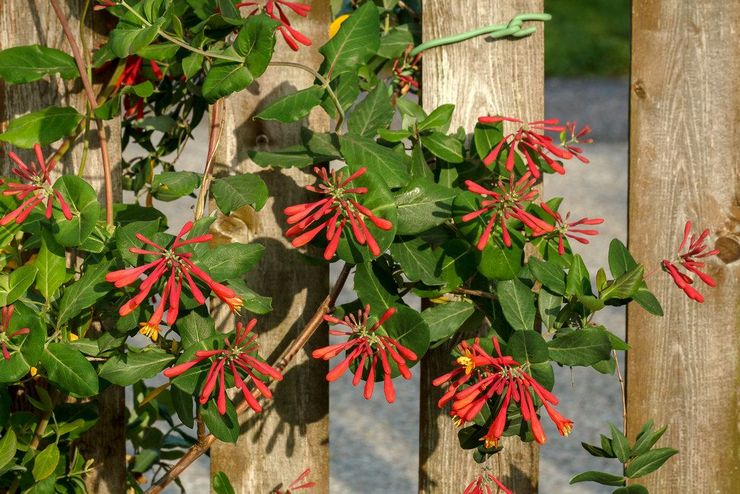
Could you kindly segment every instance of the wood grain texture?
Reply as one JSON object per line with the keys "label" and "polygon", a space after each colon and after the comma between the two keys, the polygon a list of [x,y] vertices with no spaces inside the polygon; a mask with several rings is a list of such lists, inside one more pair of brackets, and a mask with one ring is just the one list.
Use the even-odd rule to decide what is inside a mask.
{"label": "wood grain texture", "polygon": [[[100,420],[79,442],[84,457],[94,459],[93,471],[86,479],[88,491],[103,494],[125,492],[126,481],[125,458],[125,408],[123,388],[112,386],[100,395],[98,405]],[[72,53],[49,2],[21,0],[2,0],[0,4],[0,49],[22,45],[39,44]],[[0,130],[4,130],[9,120],[32,111],[36,111],[51,105],[75,107],[81,114],[85,112],[86,102],[81,83],[64,81],[56,76],[30,84],[12,85],[0,81]],[[86,136],[89,140],[89,150],[83,176],[97,191],[100,202],[104,203],[102,164],[94,123]],[[120,161],[120,126],[117,121],[107,121],[106,127],[113,177],[114,200],[121,201]],[[102,45],[110,25],[100,14],[89,13],[79,43],[91,51]],[[57,173],[76,174],[81,160],[84,138],[77,139],[72,148],[57,167]],[[62,1],[62,8],[66,13],[74,33],[79,36],[80,15],[85,1]],[[0,152],[0,169],[5,174],[8,170],[8,160],[4,152]],[[32,150],[15,150],[23,157],[31,159]],[[46,157],[51,156],[54,148],[50,146],[45,149]]]}
{"label": "wood grain texture", "polygon": [[693,220],[696,226],[710,228],[710,243],[723,251],[718,258],[709,259],[706,270],[718,282],[718,288],[698,287],[707,299],[702,305],[688,300],[666,273],[658,272],[648,283],[664,306],[665,318],[653,317],[638,307],[628,309],[628,340],[630,346],[627,371],[628,435],[632,439],[647,419],[669,426],[659,445],[675,447],[680,452],[656,473],[640,480],[652,493],[693,492],[720,493],[735,492],[740,482],[738,411],[740,368],[738,312],[738,200],[738,143],[740,100],[740,68],[737,31],[740,24],[740,3],[717,0],[678,2],[669,0],[633,1],[629,202],[629,245],[636,258],[653,267],[676,252],[686,220]]}
{"label": "wood grain texture", "polygon": [[[427,112],[442,104],[452,103],[456,105],[451,130],[461,126],[471,130],[480,115],[505,115],[530,120],[541,119],[544,111],[544,46],[543,25],[538,22],[536,35],[520,40],[503,40],[491,42],[481,37],[455,45],[433,49],[423,54],[423,105]],[[473,461],[471,452],[460,450],[456,429],[445,410],[439,410],[436,405],[441,392],[430,384],[434,378],[450,370],[450,347],[443,346],[429,352],[422,361],[421,392],[420,468],[419,491],[426,493],[459,492],[481,472],[480,466]],[[452,2],[441,0],[425,0],[423,16],[423,38],[427,40],[459,33],[490,24],[508,22],[515,14],[542,11],[542,0],[507,0]],[[489,461],[492,473],[517,494],[536,493],[539,461],[537,447],[514,440],[504,440],[504,451]]]}
{"label": "wood grain texture", "polygon": [[[269,360],[280,354],[308,321],[329,291],[329,270],[325,264],[308,264],[283,236],[286,225],[282,210],[287,206],[312,200],[312,195],[302,187],[316,180],[308,169],[266,170],[255,165],[248,159],[247,152],[256,148],[277,149],[300,142],[300,126],[305,124],[317,131],[329,131],[329,121],[323,110],[315,110],[305,122],[288,125],[277,122],[253,120],[253,116],[277,98],[309,86],[314,79],[308,74],[295,68],[272,67],[248,89],[226,100],[224,131],[216,158],[216,173],[225,174],[247,171],[259,173],[268,186],[270,197],[264,209],[257,213],[239,211],[239,218],[219,219],[218,225],[229,237],[262,243],[266,248],[262,261],[246,280],[258,293],[273,297],[273,313],[259,318],[261,353]],[[312,349],[329,344],[327,332],[320,329],[294,361],[275,391],[275,398],[259,416],[248,412],[243,423],[243,433],[236,445],[216,444],[212,450],[212,472],[224,471],[239,494],[270,492],[282,482],[284,488],[306,468],[311,468],[310,479],[316,482],[315,493],[327,493],[329,489],[329,441],[327,364],[309,358]],[[293,53],[279,36],[274,60],[299,62],[317,69],[322,59],[317,49],[327,41],[330,10],[328,1],[311,1],[313,9],[308,19],[296,19],[295,26],[313,40],[313,46]]]}

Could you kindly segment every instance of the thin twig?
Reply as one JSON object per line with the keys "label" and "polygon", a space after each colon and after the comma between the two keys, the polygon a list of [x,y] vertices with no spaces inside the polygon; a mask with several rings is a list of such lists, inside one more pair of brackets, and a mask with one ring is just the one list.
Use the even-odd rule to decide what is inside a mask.
{"label": "thin twig", "polygon": [[196,221],[202,217],[205,210],[206,198],[213,178],[212,173],[215,153],[221,138],[223,126],[223,119],[222,112],[224,103],[224,99],[219,99],[212,106],[208,148],[205,168],[204,169],[202,181],[194,213],[194,218]]}
{"label": "thin twig", "polygon": [[612,352],[613,357],[615,360],[616,369],[616,373],[618,380],[620,384],[622,405],[623,427],[623,431],[626,435],[627,423],[626,393],[625,390],[625,383],[619,367],[618,355],[615,349]]}
{"label": "thin twig", "polygon": [[[332,309],[347,280],[351,269],[351,265],[345,264],[336,282],[327,296],[317,309],[302,331],[274,363],[272,367],[282,372],[306,344],[323,322],[323,316]],[[145,494],[158,494],[168,485],[176,479],[198,458],[207,452],[216,440],[214,434],[208,434],[191,447],[165,475],[148,489]],[[250,408],[246,401],[241,401],[236,408],[237,414],[242,414]],[[259,396],[259,392],[255,390],[255,395]]]}
{"label": "thin twig", "polygon": [[454,293],[461,294],[471,296],[490,299],[494,301],[497,297],[494,294],[487,292],[459,287],[452,292]]}
{"label": "thin twig", "polygon": [[[82,82],[91,112],[94,112],[98,107],[97,100],[87,73],[86,65],[81,52],[65,16],[61,9],[57,0],[49,0],[61,25],[67,40],[70,45]],[[106,215],[106,222],[109,226],[113,224],[113,202],[112,177],[107,142],[104,125],[101,119],[95,118],[97,128],[103,168],[104,180]]]}

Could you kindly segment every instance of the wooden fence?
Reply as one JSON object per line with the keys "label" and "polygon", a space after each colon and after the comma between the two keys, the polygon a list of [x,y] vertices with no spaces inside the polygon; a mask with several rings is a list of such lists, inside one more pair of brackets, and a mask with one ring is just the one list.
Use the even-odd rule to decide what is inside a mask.
{"label": "wooden fence", "polygon": [[[713,1],[633,0],[629,223],[630,247],[638,259],[652,263],[676,247],[677,237],[685,220],[696,218],[711,231],[721,255],[708,266],[720,288],[708,290],[705,304],[688,304],[666,276],[649,280],[664,305],[666,318],[651,318],[639,309],[628,312],[628,340],[632,347],[628,359],[628,436],[633,437],[647,417],[669,426],[665,442],[680,450],[680,454],[645,482],[652,492],[731,492],[740,482],[738,415],[740,371],[737,281],[740,252],[738,189],[740,83],[737,30],[740,23],[740,2]],[[318,364],[307,365],[305,352],[277,391],[278,399],[264,417],[249,420],[249,428],[260,427],[263,438],[246,432],[236,446],[217,445],[213,452],[213,471],[225,471],[241,494],[268,492],[276,478],[288,478],[310,466],[317,492],[329,492],[328,390],[324,380],[325,368]],[[543,35],[540,27],[537,34],[524,40],[489,43],[482,39],[437,49],[425,56],[423,103],[430,108],[442,103],[456,103],[455,124],[471,125],[482,109],[535,119],[543,114]],[[246,218],[251,237],[268,245],[270,271],[251,283],[274,297],[277,311],[263,327],[274,328],[261,338],[267,349],[279,353],[286,335],[300,327],[328,289],[327,270],[289,261],[275,213],[283,202],[299,202],[300,187],[307,179],[302,172],[263,172],[267,185],[291,198],[280,197],[256,217]],[[226,101],[224,116],[225,139],[217,157],[221,174],[250,168],[245,151],[253,146],[282,147],[296,140],[295,129],[253,123],[250,118],[266,101],[311,81],[287,68],[273,68],[259,83],[257,94],[246,91]],[[423,387],[420,420],[420,492],[457,492],[474,474],[468,452],[460,451],[450,421],[442,420],[434,404],[437,397],[428,380],[447,364],[446,349],[431,352],[421,367]],[[542,0],[425,0],[422,32],[427,39],[509,19],[516,12],[542,11]],[[101,467],[89,482],[90,493],[124,493],[123,399],[121,390],[114,389],[100,402],[104,418],[95,430],[90,452]],[[0,48],[36,42],[64,50],[68,49],[46,1],[4,0],[0,2]],[[14,86],[0,84],[0,122],[53,103],[84,107],[77,87],[44,83]],[[515,446],[493,468],[518,494],[537,492],[539,452],[532,446]],[[317,65],[329,18],[328,0],[313,1],[312,17],[299,27],[316,41],[313,48],[299,52],[305,63]],[[87,47],[99,45],[101,25],[83,30]],[[71,0],[64,3],[76,20],[84,2]],[[319,116],[309,122],[322,131],[329,123]],[[112,144],[121,140],[115,124],[108,129]],[[74,150],[66,159],[72,162],[81,150]],[[91,163],[86,168],[92,173],[100,168]],[[316,336],[312,346],[326,343]],[[280,294],[298,293],[288,300]]]}

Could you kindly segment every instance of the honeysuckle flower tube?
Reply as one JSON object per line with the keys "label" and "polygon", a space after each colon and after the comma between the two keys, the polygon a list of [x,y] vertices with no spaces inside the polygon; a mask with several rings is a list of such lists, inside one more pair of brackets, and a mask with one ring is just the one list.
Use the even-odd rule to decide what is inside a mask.
{"label": "honeysuckle flower tube", "polygon": [[330,175],[325,168],[314,167],[314,171],[321,181],[315,186],[306,186],[307,190],[326,196],[317,201],[291,206],[284,209],[288,224],[292,225],[285,233],[286,237],[293,238],[291,244],[295,247],[301,247],[311,242],[321,231],[325,230],[328,243],[324,251],[324,259],[331,260],[336,252],[342,234],[349,229],[359,245],[367,245],[373,255],[378,256],[381,252],[377,242],[368,228],[367,221],[382,230],[389,230],[393,228],[392,222],[374,215],[372,211],[359,202],[359,197],[368,193],[367,187],[354,187],[351,182],[366,173],[367,169],[363,167],[345,178],[343,172],[332,171]]}
{"label": "honeysuckle flower tube", "polygon": [[[488,472],[484,472],[475,479],[469,483],[463,492],[463,494],[492,494],[497,493],[512,494],[514,493],[510,490],[500,481],[495,476]],[[492,489],[492,483],[496,490]]]}
{"label": "honeysuckle flower tube", "polygon": [[[484,438],[486,448],[496,447],[506,427],[508,406],[513,401],[520,410],[523,420],[528,423],[536,441],[541,444],[546,443],[546,437],[536,411],[532,395],[537,396],[561,435],[568,435],[572,429],[573,422],[559,414],[554,407],[558,402],[557,398],[540,384],[516,361],[512,357],[502,355],[497,338],[493,336],[492,341],[498,357],[491,356],[481,347],[478,338],[472,345],[463,341],[458,348],[462,355],[455,360],[457,367],[450,372],[435,379],[433,386],[450,385],[438,403],[440,408],[451,401],[450,415],[461,425],[474,419],[488,402],[494,417]],[[500,405],[494,409],[494,400],[498,396],[502,397]]]}
{"label": "honeysuckle flower tube", "polygon": [[0,320],[0,349],[2,352],[3,359],[8,360],[12,357],[7,345],[11,344],[10,340],[15,337],[25,335],[30,332],[30,328],[22,328],[12,332],[10,332],[10,324],[14,311],[14,307],[11,305],[2,308]]}
{"label": "honeysuckle flower tube", "polygon": [[592,229],[585,229],[580,227],[583,225],[598,225],[604,222],[604,218],[583,218],[576,221],[569,221],[570,217],[570,212],[567,213],[565,218],[551,208],[544,202],[539,204],[548,216],[552,217],[556,221],[554,226],[529,213],[523,211],[519,215],[519,219],[532,230],[532,235],[536,237],[551,234],[558,238],[558,253],[562,256],[565,252],[564,237],[570,238],[584,244],[589,244],[589,240],[586,236],[593,236],[598,235],[599,231]]}
{"label": "honeysuckle flower tube", "polygon": [[276,369],[257,358],[258,346],[256,341],[257,335],[251,333],[257,323],[257,319],[251,319],[246,326],[238,321],[235,332],[224,338],[225,349],[203,350],[196,351],[195,357],[191,360],[168,369],[163,372],[163,376],[173,379],[192,368],[205,362],[210,363],[210,367],[199,396],[199,404],[204,405],[216,392],[216,403],[218,411],[222,415],[226,413],[226,393],[227,389],[226,376],[227,371],[231,373],[235,387],[241,391],[248,405],[257,413],[263,410],[247,383],[251,381],[254,387],[267,399],[272,399],[272,393],[268,387],[262,375],[278,381],[283,379],[282,374]]}
{"label": "honeysuckle flower tube", "polygon": [[14,221],[19,224],[26,220],[32,211],[40,204],[45,203],[45,218],[51,219],[54,199],[58,202],[64,216],[68,220],[72,220],[72,212],[60,192],[52,187],[50,175],[56,163],[53,158],[47,163],[39,144],[34,144],[34,151],[37,159],[37,163],[30,162],[29,164],[24,163],[14,152],[9,152],[8,157],[17,165],[11,169],[12,173],[27,183],[7,182],[7,189],[2,192],[4,196],[15,196],[23,202],[14,210],[4,216],[0,220],[0,225],[4,226]]}
{"label": "honeysuckle flower tube", "polygon": [[[393,338],[378,333],[377,331],[395,312],[394,308],[387,309],[376,323],[368,328],[368,320],[370,313],[370,306],[366,305],[364,309],[354,314],[349,314],[342,320],[329,315],[324,315],[324,320],[333,324],[347,327],[350,331],[330,330],[330,334],[349,337],[348,341],[313,350],[312,356],[317,359],[330,360],[345,351],[346,357],[326,375],[327,381],[332,382],[340,378],[355,362],[357,366],[353,378],[353,385],[357,386],[365,373],[364,397],[369,400],[372,396],[376,377],[376,368],[379,361],[383,372],[384,390],[386,399],[390,404],[395,401],[395,389],[392,382],[391,359],[396,365],[401,375],[407,380],[412,377],[406,361],[417,361],[416,354]],[[366,374],[366,363],[370,364]]]}
{"label": "honeysuckle flower tube", "polygon": [[148,296],[153,287],[165,274],[169,273],[160,301],[150,319],[141,325],[141,333],[156,341],[159,334],[159,326],[167,309],[166,320],[168,325],[172,326],[177,318],[181,293],[184,285],[188,287],[190,292],[199,304],[205,303],[205,296],[193,279],[200,279],[212,292],[235,313],[242,305],[242,301],[231,288],[215,281],[205,272],[192,262],[192,253],[178,251],[185,245],[210,242],[212,235],[206,234],[190,239],[181,239],[192,229],[193,223],[188,221],[168,247],[161,246],[139,233],[135,234],[137,239],[154,249],[129,248],[130,253],[156,257],[155,260],[140,266],[111,272],[106,275],[106,281],[120,288],[130,285],[140,280],[141,275],[147,276],[139,285],[139,293],[118,309],[121,316],[125,316],[137,308]]}
{"label": "honeysuckle flower tube", "polygon": [[290,10],[302,17],[307,17],[310,12],[312,7],[303,3],[284,0],[268,0],[265,2],[260,2],[252,1],[240,2],[236,4],[237,8],[246,7],[253,7],[253,10],[247,15],[253,15],[263,11],[270,17],[281,24],[276,28],[281,34],[286,42],[292,50],[297,51],[299,48],[299,43],[310,47],[312,43],[311,39],[292,27],[290,20],[286,14],[286,9]]}
{"label": "honeysuckle flower tube", "polygon": [[[682,242],[677,250],[677,257],[672,260],[664,259],[661,263],[664,270],[669,273],[676,285],[683,290],[688,297],[700,303],[704,302],[704,297],[692,286],[694,281],[688,273],[696,275],[702,282],[711,287],[715,287],[716,283],[714,279],[702,270],[705,266],[705,262],[696,259],[703,259],[720,253],[717,249],[709,250],[705,242],[709,234],[709,229],[704,229],[699,236],[691,235],[692,224],[689,220],[685,225]],[[685,269],[687,273],[680,271],[681,267]],[[686,251],[682,252],[686,246]]]}

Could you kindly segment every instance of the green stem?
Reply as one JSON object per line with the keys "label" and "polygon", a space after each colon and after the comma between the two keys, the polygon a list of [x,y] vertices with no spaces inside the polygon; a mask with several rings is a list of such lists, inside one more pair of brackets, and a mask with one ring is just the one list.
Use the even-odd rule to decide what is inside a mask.
{"label": "green stem", "polygon": [[522,29],[523,22],[528,21],[548,21],[553,17],[549,14],[542,13],[542,14],[531,13],[517,15],[507,24],[495,24],[473,30],[465,33],[436,39],[428,41],[417,46],[410,52],[410,56],[414,56],[422,52],[431,48],[457,43],[483,35],[488,35],[495,39],[510,36],[521,37],[529,35],[535,32],[535,27]]}

